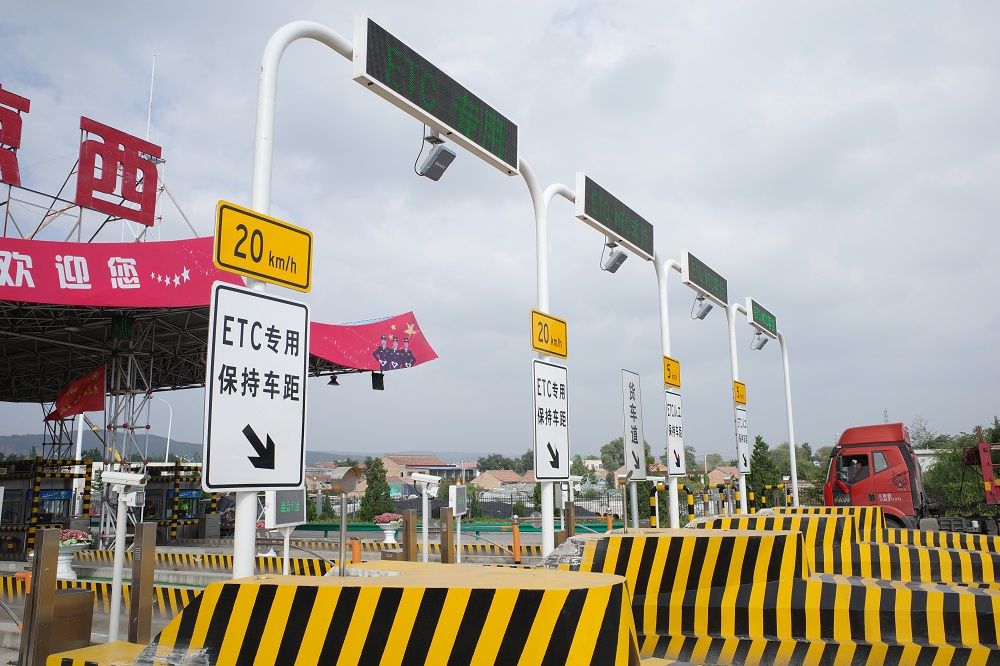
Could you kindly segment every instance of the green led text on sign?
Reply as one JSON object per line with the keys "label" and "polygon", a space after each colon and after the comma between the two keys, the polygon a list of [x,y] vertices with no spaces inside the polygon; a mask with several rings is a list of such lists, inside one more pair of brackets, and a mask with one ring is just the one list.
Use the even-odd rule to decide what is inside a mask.
{"label": "green led text on sign", "polygon": [[653,257],[653,225],[640,216],[622,202],[585,175],[583,180],[584,198],[583,214],[610,232],[612,236],[630,244],[636,252],[650,261]]}
{"label": "green led text on sign", "polygon": [[512,171],[516,172],[518,158],[518,128],[515,124],[387,31],[369,19],[367,23],[367,52],[365,66],[365,75],[390,89],[427,114],[432,116],[502,162]]}
{"label": "green led text on sign", "polygon": [[728,304],[728,292],[727,281],[716,272],[698,259],[693,254],[688,253],[688,279],[696,286],[718,299],[723,303]]}
{"label": "green led text on sign", "polygon": [[777,335],[776,319],[774,315],[755,301],[751,299],[751,316],[754,323],[773,335]]}
{"label": "green led text on sign", "polygon": [[302,509],[301,502],[299,501],[280,501],[278,509],[280,513],[300,513]]}

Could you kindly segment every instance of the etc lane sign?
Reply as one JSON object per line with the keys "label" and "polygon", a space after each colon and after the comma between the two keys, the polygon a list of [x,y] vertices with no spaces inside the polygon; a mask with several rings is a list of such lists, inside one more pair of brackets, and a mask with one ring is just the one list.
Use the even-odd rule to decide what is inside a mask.
{"label": "etc lane sign", "polygon": [[534,458],[534,468],[536,479],[543,480],[568,480],[570,461],[567,367],[539,360],[532,360],[533,382]]}
{"label": "etc lane sign", "polygon": [[625,461],[625,469],[633,472],[631,479],[635,481],[645,480],[647,476],[645,461],[645,453],[643,429],[641,397],[640,376],[636,373],[623,369],[621,373],[623,404],[623,434]]}
{"label": "etc lane sign", "polygon": [[356,81],[508,175],[516,175],[518,171],[518,126],[365,15],[359,15],[355,17],[353,49],[353,74]]}
{"label": "etc lane sign", "polygon": [[668,472],[670,476],[686,476],[686,462],[684,448],[682,416],[682,398],[679,390],[672,390],[668,388],[664,392],[665,396]]}
{"label": "etc lane sign", "polygon": [[741,405],[737,404],[735,408],[735,427],[737,443],[737,464],[738,472],[742,474],[748,474],[751,472],[750,463],[750,452],[748,428],[747,413],[746,407]]}
{"label": "etc lane sign", "polygon": [[218,201],[217,208],[213,260],[218,268],[306,293],[311,290],[313,236],[312,232],[283,221],[225,201]]}
{"label": "etc lane sign", "polygon": [[309,313],[307,304],[217,282],[213,287],[210,316],[210,331],[206,379],[203,489],[207,492],[237,490],[246,491],[301,487],[303,482],[308,355]]}

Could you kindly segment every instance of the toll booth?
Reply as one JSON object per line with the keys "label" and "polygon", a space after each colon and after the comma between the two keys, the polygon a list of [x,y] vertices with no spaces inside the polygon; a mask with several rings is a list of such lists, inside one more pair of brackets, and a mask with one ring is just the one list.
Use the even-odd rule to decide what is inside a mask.
{"label": "toll booth", "polygon": [[146,496],[142,519],[146,521],[157,521],[157,543],[166,544],[177,539],[191,539],[205,537],[205,519],[217,513],[218,496],[204,493],[201,487],[201,465],[194,463],[149,463],[145,469],[150,478],[145,489]]}
{"label": "toll booth", "polygon": [[[33,547],[36,531],[43,527],[68,527],[71,519],[89,516],[93,466],[90,461],[68,460],[45,460],[37,458],[3,462],[0,466],[0,484],[4,489],[2,506],[0,510],[0,554],[11,556],[22,555]],[[73,488],[74,479],[84,479],[81,517],[75,514],[76,501]]]}

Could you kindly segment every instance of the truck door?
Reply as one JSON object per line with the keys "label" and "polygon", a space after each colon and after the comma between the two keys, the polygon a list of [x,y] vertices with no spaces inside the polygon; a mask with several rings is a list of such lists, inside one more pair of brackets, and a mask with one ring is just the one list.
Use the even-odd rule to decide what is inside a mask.
{"label": "truck door", "polygon": [[[877,450],[872,452],[873,486],[876,498],[876,502],[884,507],[896,508],[901,516],[911,516],[915,515],[909,467],[899,448],[891,446],[884,449]],[[888,511],[887,516],[896,512]]]}
{"label": "truck door", "polygon": [[833,505],[862,506],[872,505],[876,503],[873,483],[871,457],[869,452],[841,451],[838,455],[836,461],[836,481],[833,485]]}

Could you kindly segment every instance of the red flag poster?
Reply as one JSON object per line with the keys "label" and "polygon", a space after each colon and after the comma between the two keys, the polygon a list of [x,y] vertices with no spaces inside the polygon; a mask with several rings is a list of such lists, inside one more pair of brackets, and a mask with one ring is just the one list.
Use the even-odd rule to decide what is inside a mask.
{"label": "red flag poster", "polygon": [[89,411],[104,411],[105,384],[106,366],[100,366],[82,377],[71,382],[60,392],[55,401],[55,408],[45,419],[52,420],[63,419]]}
{"label": "red flag poster", "polygon": [[362,370],[385,371],[409,368],[437,358],[437,354],[427,341],[412,311],[404,314],[378,321],[355,324],[335,325],[312,322],[310,326],[310,353],[343,366]]}

